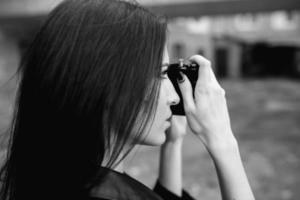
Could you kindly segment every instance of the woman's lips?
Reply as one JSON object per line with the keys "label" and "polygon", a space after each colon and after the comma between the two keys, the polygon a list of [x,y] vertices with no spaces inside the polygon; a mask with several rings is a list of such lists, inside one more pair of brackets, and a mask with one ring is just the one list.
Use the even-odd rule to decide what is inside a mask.
{"label": "woman's lips", "polygon": [[165,120],[169,122],[170,122],[171,124],[172,115]]}
{"label": "woman's lips", "polygon": [[167,129],[168,128],[171,126],[171,122],[167,121],[165,121],[164,125]]}
{"label": "woman's lips", "polygon": [[169,127],[171,126],[171,120],[172,116],[171,116],[167,118],[165,122],[166,126]]}

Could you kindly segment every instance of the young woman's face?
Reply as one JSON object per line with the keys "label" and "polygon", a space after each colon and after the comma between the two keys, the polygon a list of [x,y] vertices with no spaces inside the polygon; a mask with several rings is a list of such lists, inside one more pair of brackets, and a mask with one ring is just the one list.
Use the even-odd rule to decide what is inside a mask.
{"label": "young woman's face", "polygon": [[170,107],[171,105],[175,105],[179,103],[180,99],[167,75],[167,71],[169,62],[169,57],[167,47],[165,47],[164,52],[162,63],[161,74],[161,85],[158,100],[156,114],[152,124],[149,125],[145,132],[146,135],[143,135],[141,141],[137,141],[141,144],[150,145],[160,145],[164,143],[166,139],[165,131],[170,127],[171,118],[172,114]]}

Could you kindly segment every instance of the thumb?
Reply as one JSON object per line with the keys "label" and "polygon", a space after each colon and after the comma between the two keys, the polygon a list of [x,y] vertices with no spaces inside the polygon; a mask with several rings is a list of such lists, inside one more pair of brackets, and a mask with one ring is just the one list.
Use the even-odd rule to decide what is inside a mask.
{"label": "thumb", "polygon": [[188,78],[184,73],[180,72],[181,77],[182,78],[177,80],[179,87],[180,90],[182,95],[183,101],[183,103],[185,111],[191,111],[195,109],[195,104],[193,96],[193,89],[191,84]]}

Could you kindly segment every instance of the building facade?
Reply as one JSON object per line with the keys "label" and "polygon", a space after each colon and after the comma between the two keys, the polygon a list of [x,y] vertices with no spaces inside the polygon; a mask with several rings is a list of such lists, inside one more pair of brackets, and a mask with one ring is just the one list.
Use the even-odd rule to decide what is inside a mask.
{"label": "building facade", "polygon": [[180,18],[172,20],[170,24],[169,48],[170,54],[174,61],[180,57],[186,58],[194,54],[201,54],[211,60],[218,76],[221,77],[235,78],[257,76],[256,77],[276,76],[291,77],[299,77],[300,29],[300,12],[296,11],[292,12],[280,11],[275,12],[248,14],[240,14],[221,16],[205,16],[197,18]]}

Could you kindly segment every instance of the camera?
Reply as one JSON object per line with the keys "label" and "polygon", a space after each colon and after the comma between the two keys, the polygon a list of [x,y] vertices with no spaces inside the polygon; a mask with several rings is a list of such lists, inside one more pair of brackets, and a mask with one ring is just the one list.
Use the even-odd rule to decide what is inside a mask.
{"label": "camera", "polygon": [[173,115],[185,115],[183,104],[183,100],[181,92],[178,85],[177,81],[178,77],[180,80],[181,75],[178,73],[180,72],[184,73],[188,78],[191,83],[193,90],[194,91],[198,77],[198,73],[199,65],[195,63],[191,62],[184,62],[184,59],[180,59],[179,58],[178,63],[175,63],[169,64],[167,74],[180,98],[180,100],[179,104],[175,105],[171,105],[171,108]]}

